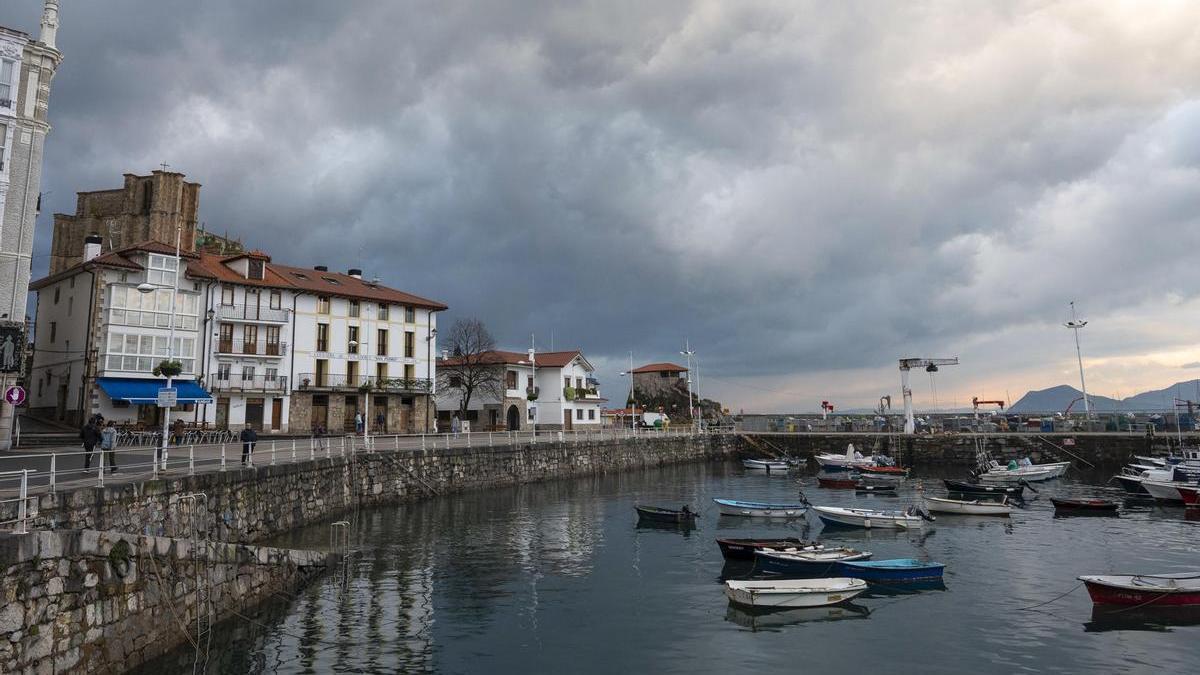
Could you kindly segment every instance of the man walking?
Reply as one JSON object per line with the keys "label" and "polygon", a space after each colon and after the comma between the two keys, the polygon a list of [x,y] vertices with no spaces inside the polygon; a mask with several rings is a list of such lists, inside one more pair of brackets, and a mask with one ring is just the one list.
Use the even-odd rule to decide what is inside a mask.
{"label": "man walking", "polygon": [[115,427],[114,422],[110,420],[106,424],[101,433],[100,444],[102,455],[102,462],[107,459],[109,473],[114,473],[118,470],[115,451],[117,436],[117,431]]}
{"label": "man walking", "polygon": [[81,433],[81,440],[86,453],[84,470],[89,469],[93,451],[95,447],[101,440],[101,433],[99,428],[97,427],[94,419],[89,419],[82,428]]}
{"label": "man walking", "polygon": [[246,425],[240,434],[240,439],[243,445],[242,462],[242,466],[251,466],[251,458],[254,447],[257,441],[257,435],[255,431],[250,425]]}

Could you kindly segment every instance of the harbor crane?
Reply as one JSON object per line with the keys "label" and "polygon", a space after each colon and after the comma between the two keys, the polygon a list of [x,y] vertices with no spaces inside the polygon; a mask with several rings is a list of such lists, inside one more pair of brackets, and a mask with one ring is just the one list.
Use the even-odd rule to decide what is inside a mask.
{"label": "harbor crane", "polygon": [[904,434],[915,434],[915,422],[912,401],[912,392],[909,386],[909,373],[912,368],[923,368],[930,373],[938,372],[940,366],[959,365],[958,357],[950,358],[903,358],[898,361],[901,375],[905,419]]}
{"label": "harbor crane", "polygon": [[998,400],[982,400],[976,397],[972,397],[972,402],[974,413],[974,417],[977,422],[979,419],[979,414],[978,410],[980,405],[997,405],[1002,412],[1005,407],[1005,402]]}

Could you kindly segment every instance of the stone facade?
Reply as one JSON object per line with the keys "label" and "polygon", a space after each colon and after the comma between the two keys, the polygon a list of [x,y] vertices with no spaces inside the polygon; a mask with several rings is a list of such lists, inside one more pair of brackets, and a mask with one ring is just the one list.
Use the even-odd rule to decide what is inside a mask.
{"label": "stone facade", "polygon": [[227,544],[201,540],[198,547],[191,540],[83,530],[59,530],[25,534],[0,534],[0,567],[6,571],[0,582],[0,673],[122,672],[168,651],[195,634],[198,612],[215,622],[279,593],[292,593],[331,563],[327,553]]}

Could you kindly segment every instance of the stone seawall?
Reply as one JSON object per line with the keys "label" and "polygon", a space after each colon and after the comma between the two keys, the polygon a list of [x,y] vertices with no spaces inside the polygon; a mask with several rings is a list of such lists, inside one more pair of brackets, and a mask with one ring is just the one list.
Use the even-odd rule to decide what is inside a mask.
{"label": "stone seawall", "polygon": [[331,563],[326,553],[201,541],[195,547],[192,540],[83,530],[59,530],[23,534],[0,534],[0,567],[5,571],[0,583],[0,673],[122,672],[170,650],[196,633],[198,611],[210,625],[278,593],[292,593]]}
{"label": "stone seawall", "polygon": [[[528,444],[490,448],[458,448],[349,454],[279,465],[137,482],[104,488],[83,488],[40,496],[32,527],[39,529],[89,529],[161,536],[177,536],[191,532],[192,523],[218,541],[253,542],[337,516],[352,507],[394,504],[438,494],[731,456],[739,451],[743,442],[734,435],[716,436],[670,436]],[[205,505],[185,497],[203,493]]]}
{"label": "stone seawall", "polygon": [[[843,454],[850,442],[865,455],[880,453],[895,457],[907,465],[975,465],[978,443],[996,459],[1004,461],[1028,456],[1035,462],[1084,460],[1099,467],[1111,468],[1126,463],[1133,454],[1162,454],[1179,447],[1176,437],[1160,436],[1149,438],[1144,436],[1113,433],[1072,434],[1052,433],[901,435],[837,433],[747,433],[746,451],[756,456],[767,456],[778,450],[797,457],[809,457],[821,453]],[[1200,437],[1185,434],[1184,444],[1196,444]]]}

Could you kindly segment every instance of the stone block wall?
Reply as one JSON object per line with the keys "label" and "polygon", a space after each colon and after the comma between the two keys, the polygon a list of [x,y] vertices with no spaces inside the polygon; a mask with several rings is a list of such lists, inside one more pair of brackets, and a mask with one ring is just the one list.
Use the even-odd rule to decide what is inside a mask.
{"label": "stone block wall", "polygon": [[290,594],[331,564],[329,554],[203,541],[195,548],[191,540],[83,530],[58,530],[24,534],[0,534],[0,567],[5,573],[0,582],[0,673],[122,672],[166,652],[195,635],[198,611],[216,623],[277,593]]}

